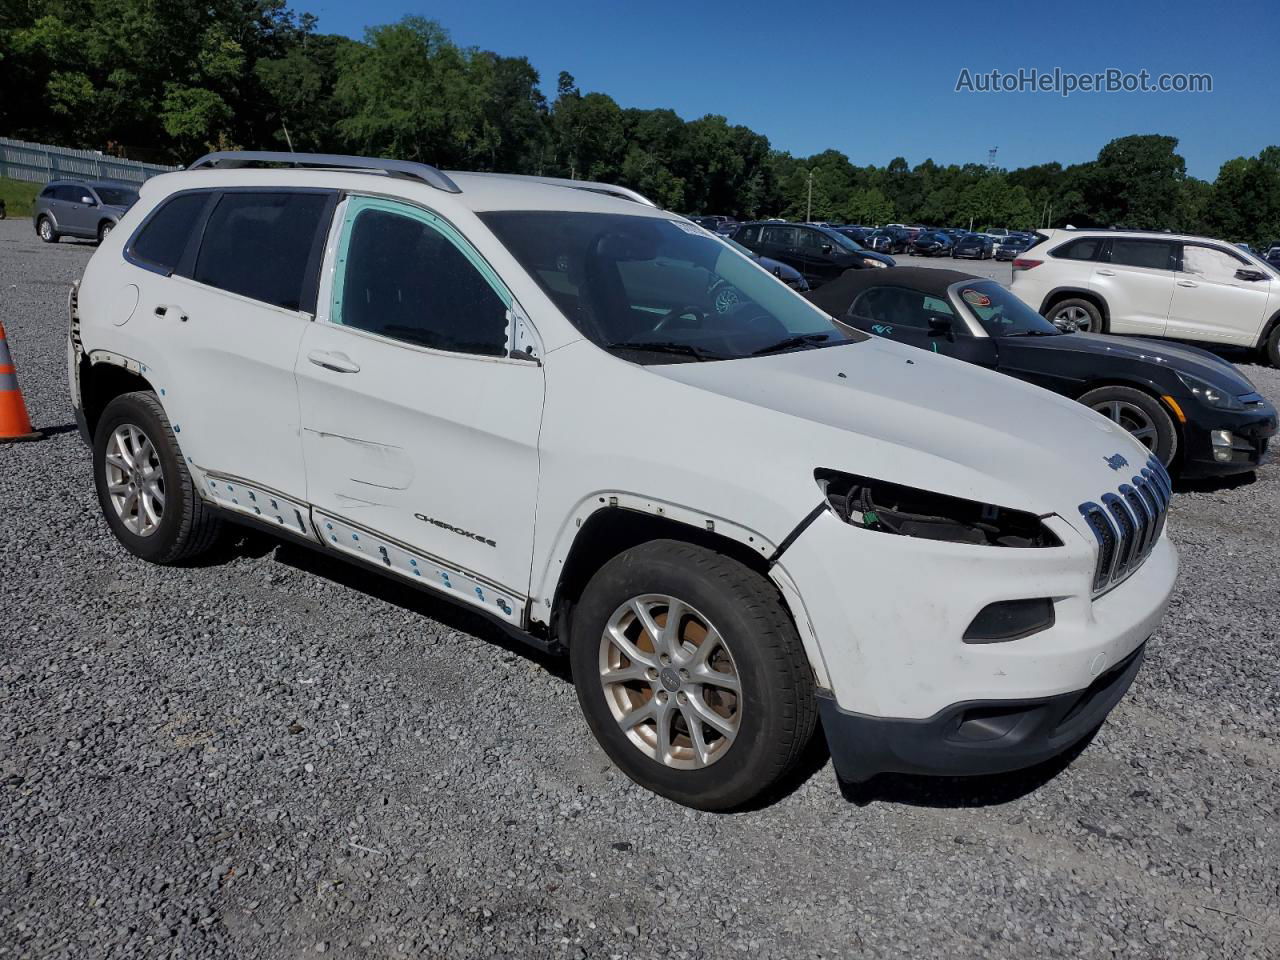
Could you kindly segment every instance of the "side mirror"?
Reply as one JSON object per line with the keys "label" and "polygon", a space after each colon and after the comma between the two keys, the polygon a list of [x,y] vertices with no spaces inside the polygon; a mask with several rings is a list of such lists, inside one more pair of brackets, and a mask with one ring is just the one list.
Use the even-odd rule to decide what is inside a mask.
{"label": "side mirror", "polygon": [[96,206],[96,202],[91,196],[85,195],[80,198],[80,203],[90,206]]}
{"label": "side mirror", "polygon": [[928,316],[928,324],[931,335],[951,335],[953,328],[951,319],[943,316]]}
{"label": "side mirror", "polygon": [[1253,282],[1260,281],[1265,281],[1270,279],[1268,276],[1260,271],[1242,268],[1237,270],[1235,274],[1236,279]]}
{"label": "side mirror", "polygon": [[828,243],[822,244],[820,249],[823,254],[830,254],[833,248],[832,244]]}

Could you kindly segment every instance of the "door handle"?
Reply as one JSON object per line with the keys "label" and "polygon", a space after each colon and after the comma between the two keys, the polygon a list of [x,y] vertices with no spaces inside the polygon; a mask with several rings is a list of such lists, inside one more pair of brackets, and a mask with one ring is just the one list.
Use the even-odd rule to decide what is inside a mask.
{"label": "door handle", "polygon": [[341,352],[332,352],[315,350],[308,353],[308,360],[314,364],[334,372],[345,373],[354,373],[359,372],[361,366]]}
{"label": "door handle", "polygon": [[1184,287],[1194,288],[1200,286],[1197,282],[1189,280],[1178,280],[1177,285]]}
{"label": "door handle", "polygon": [[1116,276],[1115,271],[1106,269],[1099,269],[1096,271],[1099,276],[1108,276],[1106,277]]}
{"label": "door handle", "polygon": [[164,318],[170,315],[171,310],[174,316],[181,322],[186,322],[189,318],[185,312],[179,305],[173,304],[161,304],[154,307],[154,315],[160,318]]}

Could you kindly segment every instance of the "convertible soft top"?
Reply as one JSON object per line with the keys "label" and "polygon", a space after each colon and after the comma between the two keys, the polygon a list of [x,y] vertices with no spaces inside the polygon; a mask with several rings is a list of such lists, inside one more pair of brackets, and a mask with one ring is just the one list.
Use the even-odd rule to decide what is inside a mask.
{"label": "convertible soft top", "polygon": [[887,269],[848,269],[839,277],[803,295],[826,313],[839,317],[845,315],[853,301],[861,291],[872,286],[898,286],[943,298],[948,287],[961,281],[980,281],[988,279],[959,271],[916,267],[894,267]]}

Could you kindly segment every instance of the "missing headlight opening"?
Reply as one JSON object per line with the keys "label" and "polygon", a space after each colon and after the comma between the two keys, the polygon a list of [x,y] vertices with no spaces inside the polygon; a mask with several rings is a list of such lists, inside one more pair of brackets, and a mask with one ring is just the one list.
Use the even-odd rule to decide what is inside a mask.
{"label": "missing headlight opening", "polygon": [[919,538],[967,544],[1010,547],[1061,547],[1061,542],[1035,514],[830,470],[817,469],[814,476],[835,513],[846,522],[872,531]]}

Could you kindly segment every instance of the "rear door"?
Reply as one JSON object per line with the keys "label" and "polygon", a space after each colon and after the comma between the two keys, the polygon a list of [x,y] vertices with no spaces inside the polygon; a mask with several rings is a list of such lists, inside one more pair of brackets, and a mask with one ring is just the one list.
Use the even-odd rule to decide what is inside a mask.
{"label": "rear door", "polygon": [[1183,243],[1180,268],[1176,276],[1166,334],[1171,337],[1252,346],[1258,341],[1271,290],[1276,281],[1270,279],[1256,280],[1241,279],[1240,273],[1264,275],[1264,271],[1218,245]]}
{"label": "rear door", "polygon": [[[171,198],[146,220],[126,246],[126,258],[144,269],[134,271],[139,297],[128,327],[145,344],[163,344],[163,349],[140,357],[153,368],[147,374],[158,389],[184,455],[207,476],[210,492],[227,507],[251,514],[270,504],[239,490],[241,483],[302,505],[306,492],[294,367],[300,341],[313,316],[324,239],[337,195],[323,190],[256,189],[188,192]],[[281,523],[301,533],[307,527],[291,508],[280,512]]]}
{"label": "rear door", "polygon": [[1164,336],[1168,322],[1175,281],[1174,273],[1178,243],[1167,239],[1113,237],[1103,255],[1103,261],[1096,264],[1089,286],[1106,299],[1108,307],[1110,332],[1151,336]]}

